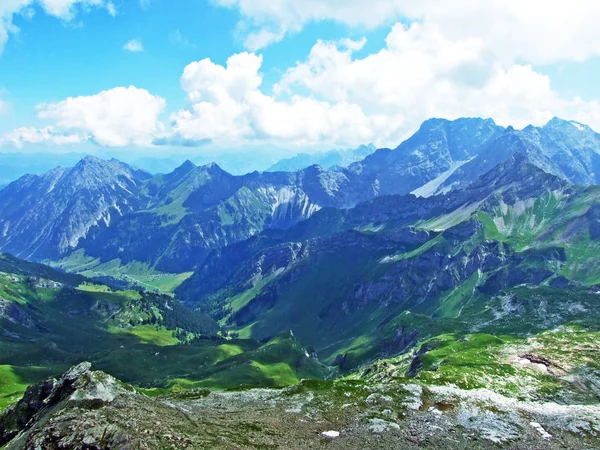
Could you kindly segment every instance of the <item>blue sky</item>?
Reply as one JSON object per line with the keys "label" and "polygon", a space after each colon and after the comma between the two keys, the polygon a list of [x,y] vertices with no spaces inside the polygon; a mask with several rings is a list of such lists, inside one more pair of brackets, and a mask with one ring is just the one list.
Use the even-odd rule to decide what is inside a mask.
{"label": "blue sky", "polygon": [[[238,11],[217,6],[209,1],[177,0],[178,7],[174,8],[170,0],[154,0],[146,5],[135,0],[122,2],[115,17],[102,9],[95,9],[86,14],[80,13],[75,21],[67,22],[45,14],[42,7],[34,4],[35,14],[33,20],[18,16],[14,21],[20,30],[19,35],[9,41],[0,55],[1,75],[0,82],[9,99],[13,99],[14,121],[31,118],[34,107],[41,102],[57,101],[70,96],[89,95],[117,86],[137,86],[164,97],[173,109],[184,106],[185,94],[180,88],[178,80],[184,67],[192,61],[208,58],[222,66],[230,55],[245,50],[242,39],[236,31],[240,16]],[[374,37],[372,47],[383,45],[387,26],[376,30],[353,30],[349,27],[334,23],[316,23],[287,38],[285,42],[263,49],[264,61],[262,68],[264,79],[263,85],[268,91],[281,75],[282,71],[307,55],[317,39],[335,40],[350,37],[360,38],[367,34]],[[125,51],[122,46],[131,40],[141,40],[144,51],[134,53]]]}
{"label": "blue sky", "polygon": [[288,152],[355,146],[372,141],[381,146],[395,146],[429,117],[487,116],[504,125],[542,124],[555,115],[584,122],[600,130],[600,86],[595,81],[600,73],[600,34],[593,18],[600,14],[597,2],[586,0],[547,3],[533,0],[525,7],[513,0],[481,2],[474,0],[425,0],[418,3],[406,0],[277,0],[9,0],[0,9],[0,151],[136,151],[157,154],[183,149],[197,152],[272,147]]}

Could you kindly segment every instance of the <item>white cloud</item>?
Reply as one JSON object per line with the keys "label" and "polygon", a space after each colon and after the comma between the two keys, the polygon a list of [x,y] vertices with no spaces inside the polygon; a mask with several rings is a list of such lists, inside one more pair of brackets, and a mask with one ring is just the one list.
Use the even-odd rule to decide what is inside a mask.
{"label": "white cloud", "polygon": [[490,56],[484,41],[478,38],[450,38],[435,24],[424,22],[405,26],[397,23],[388,35],[385,48],[364,58],[355,58],[351,47],[342,47],[332,42],[319,42],[313,47],[307,60],[288,70],[274,88],[275,94],[295,93],[300,89],[307,90],[313,95],[333,103],[341,101],[359,105],[367,112],[398,116],[403,125],[396,136],[412,131],[424,120],[430,117],[456,118],[463,116],[491,117],[501,124],[520,127],[531,123],[541,125],[554,116],[581,117],[580,111],[585,111],[591,126],[600,127],[600,122],[595,115],[599,110],[597,102],[586,103],[580,99],[563,98],[552,89],[550,77],[537,72],[528,64],[505,64],[499,59]]}
{"label": "white cloud", "polygon": [[70,134],[66,135],[55,131],[52,127],[47,127],[42,129],[38,129],[31,127],[21,127],[0,137],[0,147],[4,145],[11,145],[17,148],[21,148],[26,144],[46,144],[57,145],[78,144],[86,140],[77,134]]}
{"label": "white cloud", "polygon": [[304,0],[214,0],[221,6],[239,9],[243,19],[237,28],[244,33],[247,48],[258,49],[282,39],[287,33],[300,31],[308,22],[335,21],[353,27],[373,28],[395,22],[383,49],[363,58],[357,58],[354,53],[363,48],[366,41],[317,42],[306,59],[288,70],[274,88],[275,105],[288,96],[296,104],[300,104],[298,94],[303,92],[303,99],[332,106],[350,105],[368,119],[387,124],[383,130],[370,126],[375,142],[392,145],[415,129],[421,121],[433,116],[452,118],[463,116],[492,117],[502,124],[520,126],[530,123],[541,124],[555,115],[587,119],[591,126],[600,127],[598,102],[586,102],[578,98],[563,98],[552,88],[551,79],[534,69],[536,65],[568,61],[581,61],[600,56],[600,30],[595,21],[600,15],[600,2],[593,0],[527,0],[420,0]]}
{"label": "white cloud", "polygon": [[538,72],[529,64],[506,63],[490,54],[484,41],[476,37],[450,37],[433,22],[416,22],[409,26],[397,23],[388,35],[385,48],[363,58],[355,58],[351,46],[342,46],[329,42],[319,42],[313,47],[307,60],[288,70],[274,88],[276,94],[294,93],[301,89],[332,103],[343,101],[359,105],[368,113],[393,114],[398,116],[403,125],[395,136],[399,137],[415,129],[420,122],[430,117],[456,118],[463,116],[491,117],[501,124],[520,127],[531,123],[539,125],[556,115],[579,118],[584,110],[591,126],[600,127],[600,121],[594,118],[599,111],[597,102],[586,103],[580,99],[563,98],[552,88],[550,78]]}
{"label": "white cloud", "polygon": [[239,28],[248,30],[245,41],[246,46],[252,50],[260,49],[274,42],[280,41],[288,32],[298,32],[308,23],[323,20],[334,20],[355,27],[359,26],[371,28],[387,23],[391,24],[401,17],[402,5],[407,0],[375,0],[371,1],[359,0],[261,0],[213,0],[218,5],[231,8],[237,8],[245,19],[241,24]]}
{"label": "white cloud", "polygon": [[115,3],[109,2],[106,3],[106,8],[110,16],[115,17],[117,14],[117,10],[114,4]]}
{"label": "white cloud", "polygon": [[129,41],[123,46],[124,50],[132,52],[141,52],[144,50],[143,45],[140,39],[133,39]]}
{"label": "white cloud", "polygon": [[112,1],[102,0],[39,0],[37,1],[43,8],[47,14],[60,18],[64,20],[69,20],[73,19],[76,13],[76,7],[79,6],[90,9],[91,7],[104,8],[112,15],[116,15],[116,10]]}
{"label": "white cloud", "polygon": [[259,72],[263,57],[250,52],[232,56],[225,67],[215,64],[208,59],[190,64],[185,68],[181,82],[190,103],[189,107],[172,115],[173,129],[182,139],[199,140],[209,139],[227,145],[266,141],[277,145],[324,146],[352,146],[371,141],[382,146],[395,146],[417,128],[422,121],[432,117],[458,118],[464,116],[492,117],[500,124],[521,127],[531,123],[540,125],[556,115],[578,119],[600,129],[600,108],[597,102],[585,102],[581,99],[563,98],[553,90],[549,77],[538,72],[529,64],[503,64],[500,60],[490,56],[483,41],[475,37],[449,38],[436,24],[416,22],[409,26],[397,23],[387,37],[385,49],[358,59],[354,53],[363,48],[366,41],[317,42],[306,60],[289,69],[274,87],[272,96],[261,91],[262,78]]}
{"label": "white cloud", "polygon": [[57,103],[41,104],[36,107],[40,119],[52,121],[57,129],[66,134],[73,134],[84,135],[101,145],[113,147],[119,147],[129,145],[150,145],[153,139],[160,136],[164,133],[164,128],[158,117],[165,108],[165,100],[151,94],[145,90],[130,86],[129,88],[119,87],[104,91],[95,95],[70,98]]}
{"label": "white cloud", "polygon": [[13,17],[18,14],[23,15],[26,19],[32,20],[34,11],[31,7],[36,4],[40,6],[48,15],[53,16],[62,20],[69,21],[75,18],[78,7],[84,10],[88,10],[91,8],[103,8],[112,16],[116,15],[117,13],[114,3],[109,0],[0,0],[0,52],[1,52],[10,34],[16,34],[20,30],[13,24]]}
{"label": "white cloud", "polygon": [[597,19],[600,15],[600,3],[596,0],[431,0],[276,0],[213,0],[218,5],[239,9],[243,19],[239,29],[246,30],[245,44],[253,51],[282,39],[287,33],[300,31],[307,23],[329,20],[355,27],[372,28],[396,22],[401,18],[434,24],[451,40],[480,39],[485,42],[487,51],[506,61],[523,61],[533,63],[549,63],[560,60],[581,60],[600,55],[600,29],[597,25]]}
{"label": "white cloud", "polygon": [[375,114],[367,116],[358,105],[345,102],[330,103],[296,95],[287,102],[264,94],[260,90],[262,78],[259,72],[263,58],[250,52],[230,56],[226,67],[215,64],[207,59],[192,63],[185,68],[181,81],[191,107],[171,115],[174,132],[184,140],[204,140],[209,139],[218,144],[229,145],[242,144],[254,141],[265,141],[278,144],[297,145],[346,145],[350,143],[371,141],[379,133],[385,134],[387,129],[395,129],[394,123],[395,117]]}
{"label": "white cloud", "polygon": [[549,100],[554,98],[547,78],[534,72],[530,66],[513,65],[507,69],[496,63],[481,62],[485,55],[483,41],[473,38],[452,41],[444,36],[437,27],[426,24],[415,23],[408,28],[401,24],[395,25],[387,37],[385,49],[361,59],[354,57],[354,49],[362,47],[344,42],[342,46],[336,43],[319,41],[312,49],[307,60],[288,70],[273,90],[277,95],[292,94],[302,89],[330,103],[344,102],[360,106],[365,113],[398,117],[393,123],[402,123],[401,129],[387,132],[388,137],[399,139],[406,130],[412,130],[423,120],[433,116],[454,117],[469,115],[492,116],[502,121],[529,120],[534,115],[548,107]]}

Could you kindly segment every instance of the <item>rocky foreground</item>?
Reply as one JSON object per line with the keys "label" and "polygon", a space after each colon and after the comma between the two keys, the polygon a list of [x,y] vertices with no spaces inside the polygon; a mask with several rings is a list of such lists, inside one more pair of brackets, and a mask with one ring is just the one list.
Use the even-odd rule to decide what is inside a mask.
{"label": "rocky foreground", "polygon": [[56,380],[51,379],[29,388],[23,399],[0,415],[0,444],[9,449],[156,449],[175,448],[204,449],[289,448],[300,449],[321,448],[401,448],[405,449],[440,448],[588,449],[599,448],[600,407],[593,405],[562,405],[551,403],[524,402],[502,396],[487,390],[462,390],[451,387],[429,387],[394,379],[377,383],[358,381],[304,381],[293,387],[279,390],[257,389],[221,392],[197,390],[150,398],[102,372],[91,372],[89,363],[81,363]]}

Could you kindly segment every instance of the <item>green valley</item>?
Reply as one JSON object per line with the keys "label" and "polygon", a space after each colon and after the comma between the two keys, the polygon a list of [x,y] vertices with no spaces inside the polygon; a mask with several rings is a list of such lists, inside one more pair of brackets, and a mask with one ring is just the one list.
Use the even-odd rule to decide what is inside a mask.
{"label": "green valley", "polygon": [[[0,272],[0,365],[3,375],[0,379],[0,407],[6,407],[17,399],[28,385],[37,382],[51,374],[58,374],[82,359],[91,360],[95,366],[151,392],[201,386],[221,389],[242,385],[279,386],[294,383],[303,377],[322,377],[326,372],[324,366],[306,356],[302,347],[289,335],[280,336],[263,343],[252,340],[232,340],[223,338],[218,325],[209,317],[187,309],[170,297],[141,291],[119,291],[103,285],[86,282],[74,285],[28,274],[31,264],[12,259],[21,266],[20,275]],[[48,268],[45,275],[61,279],[67,276]]]}

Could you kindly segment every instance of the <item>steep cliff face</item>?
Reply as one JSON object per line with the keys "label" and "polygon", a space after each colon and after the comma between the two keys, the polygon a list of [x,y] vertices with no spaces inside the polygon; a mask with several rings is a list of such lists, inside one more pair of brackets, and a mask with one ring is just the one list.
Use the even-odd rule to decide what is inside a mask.
{"label": "steep cliff face", "polygon": [[574,184],[590,185],[598,182],[600,170],[600,135],[588,127],[579,123],[555,118],[542,127],[529,126],[521,130],[499,127],[490,120],[473,118],[455,120],[431,119],[425,122],[415,134],[394,150],[380,149],[362,161],[352,164],[345,173],[350,177],[356,177],[367,197],[356,197],[363,202],[374,195],[413,193],[418,196],[428,196],[448,192],[453,189],[463,189],[480,176],[519,153],[526,154],[532,163],[544,170]]}
{"label": "steep cliff face", "polygon": [[136,210],[141,206],[140,187],[151,175],[131,168],[115,160],[105,161],[92,157],[87,157],[70,169],[58,168],[42,176],[26,176],[6,187],[0,194],[0,228],[1,232],[0,249],[24,257],[41,259],[61,256],[76,248],[80,239],[86,236],[91,228],[99,225],[108,226],[116,218]]}
{"label": "steep cliff face", "polygon": [[517,153],[521,153],[527,156],[531,162],[546,172],[557,176],[574,184],[589,185],[597,183],[600,170],[600,136],[588,127],[575,122],[555,118],[543,127],[537,127],[529,126],[522,130],[515,130],[510,127],[501,134],[488,142],[477,156],[459,168],[439,186],[438,192],[446,192],[451,189],[464,188],[478,176],[510,158]]}

